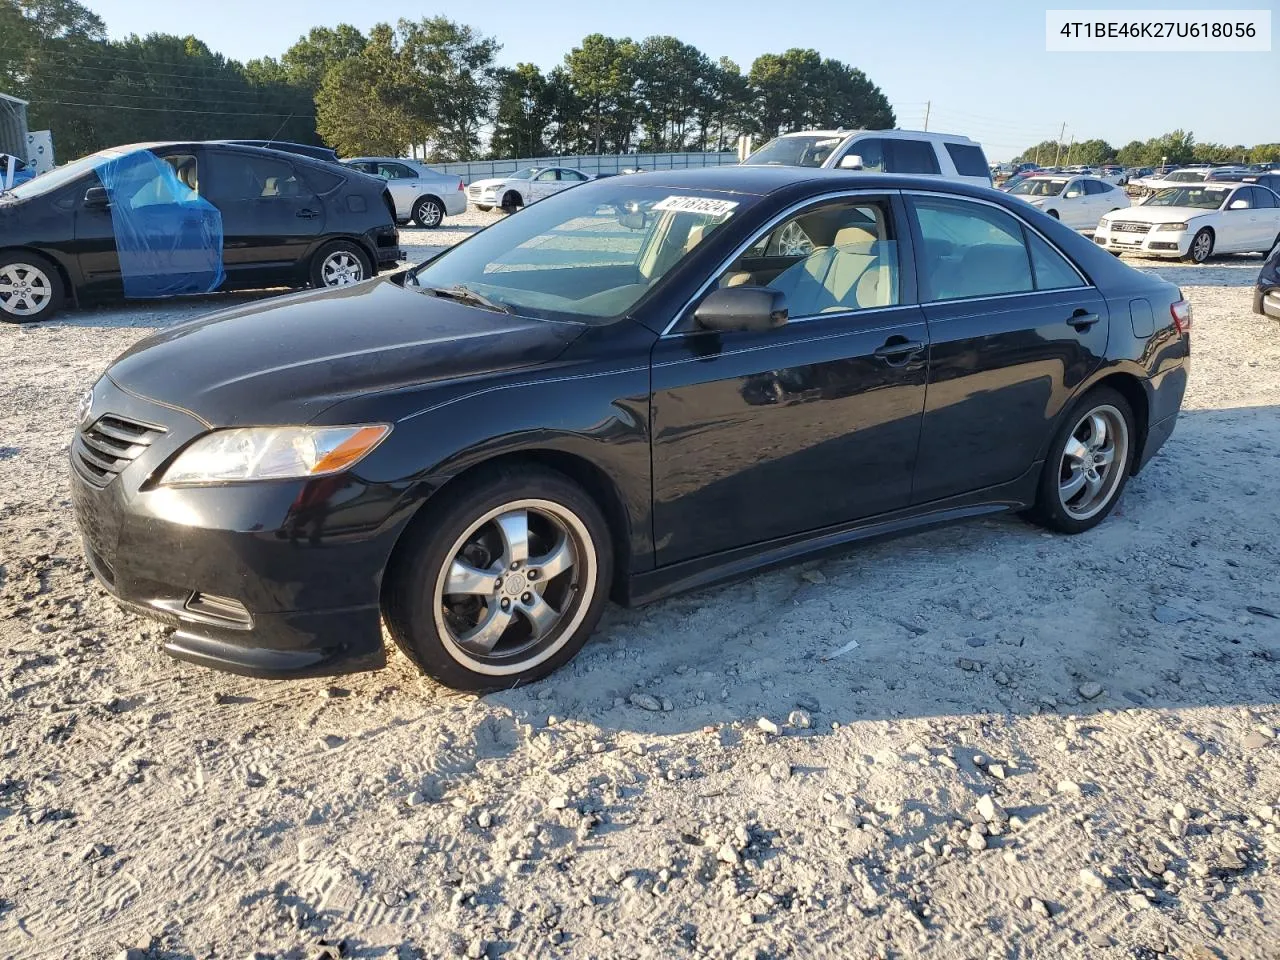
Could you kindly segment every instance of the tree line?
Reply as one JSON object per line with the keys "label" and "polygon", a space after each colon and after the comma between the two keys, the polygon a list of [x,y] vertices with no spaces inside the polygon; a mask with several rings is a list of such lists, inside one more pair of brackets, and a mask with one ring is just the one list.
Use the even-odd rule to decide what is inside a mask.
{"label": "tree line", "polygon": [[58,155],[69,158],[121,143],[171,139],[274,138],[328,144],[344,155],[401,154],[415,147],[433,160],[585,153],[726,149],[743,133],[764,139],[781,132],[812,127],[890,128],[895,114],[882,92],[860,69],[805,48],[760,55],[745,73],[729,58],[716,59],[671,35],[636,40],[591,34],[546,73],[534,64],[498,67],[499,41],[442,16],[378,24],[365,33],[349,25],[314,28],[281,55],[240,63],[215,52],[197,38],[159,34],[109,41],[102,19],[75,0],[0,0],[0,90],[29,100],[30,127],[52,129]]}
{"label": "tree line", "polygon": [[1128,167],[1155,166],[1166,162],[1170,164],[1207,163],[1256,163],[1280,161],[1280,143],[1267,143],[1251,146],[1196,142],[1193,132],[1177,130],[1144,141],[1134,140],[1117,149],[1105,140],[1093,139],[1071,144],[1048,140],[1027,148],[1013,162],[1036,162],[1043,166],[1076,164],[1093,165],[1112,163]]}

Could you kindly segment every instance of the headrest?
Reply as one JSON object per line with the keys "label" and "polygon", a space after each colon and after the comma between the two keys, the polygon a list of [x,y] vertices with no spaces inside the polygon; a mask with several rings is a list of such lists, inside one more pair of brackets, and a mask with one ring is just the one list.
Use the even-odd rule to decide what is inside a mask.
{"label": "headrest", "polygon": [[854,246],[861,247],[868,247],[877,242],[878,238],[874,232],[866,227],[854,225],[842,228],[835,233],[834,245],[838,247]]}

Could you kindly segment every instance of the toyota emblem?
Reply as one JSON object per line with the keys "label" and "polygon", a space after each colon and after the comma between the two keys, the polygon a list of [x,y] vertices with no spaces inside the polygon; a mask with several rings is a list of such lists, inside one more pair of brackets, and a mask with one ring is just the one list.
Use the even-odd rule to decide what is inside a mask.
{"label": "toyota emblem", "polygon": [[79,401],[77,410],[78,422],[82,425],[87,422],[91,414],[94,396],[92,388],[83,394]]}

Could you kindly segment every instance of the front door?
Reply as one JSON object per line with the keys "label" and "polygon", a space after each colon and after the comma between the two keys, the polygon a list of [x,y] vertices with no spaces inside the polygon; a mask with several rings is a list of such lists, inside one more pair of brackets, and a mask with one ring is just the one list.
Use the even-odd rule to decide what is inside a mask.
{"label": "front door", "polygon": [[930,373],[912,501],[923,503],[1016,480],[1033,467],[1053,422],[1077,387],[1102,361],[1108,334],[1107,305],[1101,294],[1046,240],[1008,212],[990,203],[915,194],[907,201],[915,219],[921,299],[930,330]]}
{"label": "front door", "polygon": [[790,322],[766,332],[715,332],[696,327],[688,313],[654,346],[652,368],[652,442],[655,538],[659,565],[883,513],[908,504],[926,383],[927,327],[915,300],[909,245],[903,238],[901,201],[895,196],[866,194],[809,206],[762,232],[711,286],[757,285],[783,290],[789,304]]}
{"label": "front door", "polygon": [[534,200],[542,199],[558,191],[559,187],[558,175],[559,171],[554,168],[541,171],[535,175],[530,186],[531,193]]}
{"label": "front door", "polygon": [[289,160],[255,152],[207,149],[201,191],[222,213],[224,261],[228,282],[241,285],[276,280],[298,268],[299,262],[324,230],[324,208]]}

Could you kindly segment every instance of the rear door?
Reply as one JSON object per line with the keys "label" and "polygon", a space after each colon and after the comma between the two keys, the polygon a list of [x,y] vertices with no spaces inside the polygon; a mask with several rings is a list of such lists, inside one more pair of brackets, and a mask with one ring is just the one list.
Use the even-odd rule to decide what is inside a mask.
{"label": "rear door", "polygon": [[326,228],[323,206],[289,159],[272,155],[211,148],[206,153],[203,194],[222,214],[224,237],[224,262],[229,282],[243,285],[280,279],[292,274]]}
{"label": "rear door", "polygon": [[1017,480],[1032,470],[1057,417],[1076,388],[1102,362],[1108,331],[1106,300],[1061,253],[1025,223],[997,205],[981,201],[918,193],[907,195],[913,223],[922,306],[928,323],[930,350],[928,386],[912,502],[923,503]]}
{"label": "rear door", "polygon": [[910,138],[891,138],[886,141],[888,152],[888,172],[901,174],[924,175],[941,175],[941,170],[933,143],[929,141]]}
{"label": "rear door", "polygon": [[1269,251],[1280,238],[1280,199],[1274,191],[1258,184],[1253,189],[1257,203],[1260,222],[1263,228],[1260,235],[1261,245],[1258,249],[1262,251]]}

